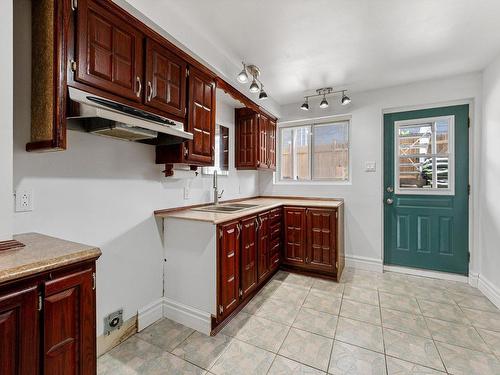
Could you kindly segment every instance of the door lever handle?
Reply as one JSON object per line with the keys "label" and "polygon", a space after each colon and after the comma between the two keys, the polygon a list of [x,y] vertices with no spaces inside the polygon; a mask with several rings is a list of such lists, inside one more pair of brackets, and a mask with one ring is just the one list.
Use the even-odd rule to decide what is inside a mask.
{"label": "door lever handle", "polygon": [[391,198],[387,198],[386,200],[386,204],[391,205],[393,204],[394,200]]}

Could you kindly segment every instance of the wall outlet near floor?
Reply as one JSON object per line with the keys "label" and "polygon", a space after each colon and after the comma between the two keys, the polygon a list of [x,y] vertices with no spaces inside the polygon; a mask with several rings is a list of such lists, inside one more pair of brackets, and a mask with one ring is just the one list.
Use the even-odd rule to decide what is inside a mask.
{"label": "wall outlet near floor", "polygon": [[123,321],[123,309],[121,309],[111,313],[104,318],[104,335],[108,335],[113,331],[118,329],[122,327]]}
{"label": "wall outlet near floor", "polygon": [[33,201],[33,192],[30,190],[20,190],[15,192],[15,211],[18,212],[24,212],[33,211],[34,202]]}
{"label": "wall outlet near floor", "polygon": [[183,190],[183,194],[184,200],[186,200],[190,199],[190,187],[186,186]]}

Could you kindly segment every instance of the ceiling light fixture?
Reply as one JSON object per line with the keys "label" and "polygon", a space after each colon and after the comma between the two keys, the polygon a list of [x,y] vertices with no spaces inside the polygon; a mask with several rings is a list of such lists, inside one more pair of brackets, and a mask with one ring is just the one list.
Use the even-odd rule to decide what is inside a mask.
{"label": "ceiling light fixture", "polygon": [[347,90],[340,90],[336,91],[331,87],[327,87],[325,88],[317,89],[316,94],[310,95],[304,97],[305,101],[299,108],[306,111],[309,110],[309,106],[308,99],[310,98],[322,96],[322,99],[319,105],[320,108],[324,109],[330,106],[326,97],[328,95],[332,95],[336,94],[341,93],[342,95],[340,103],[342,105],[346,105],[351,103],[351,99],[345,94]]}
{"label": "ceiling light fixture", "polygon": [[305,101],[304,102],[301,106],[300,109],[305,110],[303,111],[307,111],[309,110],[308,97],[305,97]]}
{"label": "ceiling light fixture", "polygon": [[342,91],[342,96],[341,103],[342,105],[346,105],[351,103],[351,98],[346,95],[345,94],[345,90]]}
{"label": "ceiling light fixture", "polygon": [[252,81],[248,90],[252,93],[259,93],[258,99],[262,100],[269,98],[267,94],[263,89],[264,85],[262,83],[259,79],[260,73],[260,69],[256,66],[252,64],[247,65],[246,63],[242,62],[243,70],[238,74],[237,79],[240,83],[244,83],[248,82],[249,78],[252,77]]}
{"label": "ceiling light fixture", "polygon": [[244,83],[248,82],[248,78],[249,78],[246,70],[246,66],[245,63],[241,63],[243,64],[243,68],[241,72],[238,74],[237,78],[240,83]]}
{"label": "ceiling light fixture", "polygon": [[262,83],[261,86],[259,96],[259,100],[264,100],[268,98],[268,96],[266,92],[264,90],[264,86]]}

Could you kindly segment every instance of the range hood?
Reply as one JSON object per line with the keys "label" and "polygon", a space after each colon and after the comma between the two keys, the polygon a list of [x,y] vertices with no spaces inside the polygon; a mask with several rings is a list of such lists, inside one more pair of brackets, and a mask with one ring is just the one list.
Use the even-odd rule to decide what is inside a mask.
{"label": "range hood", "polygon": [[70,119],[83,122],[85,130],[91,133],[109,137],[132,141],[145,141],[161,137],[163,144],[174,144],[193,139],[193,134],[184,131],[184,123],[170,119],[107,99],[89,93],[69,86],[69,98],[74,102],[79,103],[79,115],[68,117]]}

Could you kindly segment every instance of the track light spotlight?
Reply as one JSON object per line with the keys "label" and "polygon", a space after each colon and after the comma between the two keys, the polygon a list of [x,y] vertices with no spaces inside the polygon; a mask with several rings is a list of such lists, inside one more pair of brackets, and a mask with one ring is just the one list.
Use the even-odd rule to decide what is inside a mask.
{"label": "track light spotlight", "polygon": [[244,62],[242,71],[238,74],[237,79],[240,83],[244,83],[248,82],[248,75],[246,70],[246,66]]}
{"label": "track light spotlight", "polygon": [[328,107],[329,105],[328,100],[327,102],[326,97],[324,94],[322,101],[321,101],[319,106],[323,109]]}

